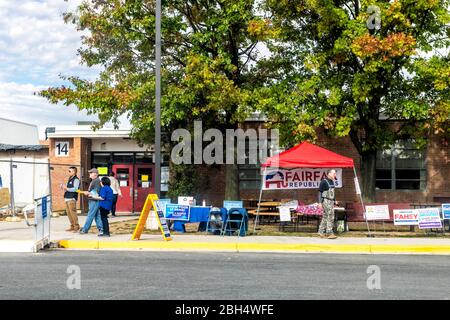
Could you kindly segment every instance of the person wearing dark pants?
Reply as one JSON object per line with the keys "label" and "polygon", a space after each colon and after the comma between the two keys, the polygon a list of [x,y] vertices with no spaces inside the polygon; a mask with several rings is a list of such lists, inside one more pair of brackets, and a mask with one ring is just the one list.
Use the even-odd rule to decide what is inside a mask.
{"label": "person wearing dark pants", "polygon": [[110,236],[109,226],[108,217],[110,211],[102,207],[100,207],[99,210],[100,210],[100,214],[103,226],[103,233],[101,234],[98,235],[100,236],[106,236],[106,237]]}
{"label": "person wearing dark pants", "polygon": [[102,199],[99,204],[100,215],[103,227],[103,233],[98,235],[100,236],[109,237],[110,235],[109,227],[108,216],[113,205],[113,191],[110,186],[111,182],[108,177],[102,177],[101,182],[102,187],[99,195]]}
{"label": "person wearing dark pants", "polygon": [[113,172],[111,172],[110,177],[109,176],[111,183],[110,187],[112,188],[113,192],[113,204],[111,210],[112,216],[116,216],[116,206],[118,199],[119,196],[122,197],[122,195],[119,182],[118,181],[115,177],[115,173]]}

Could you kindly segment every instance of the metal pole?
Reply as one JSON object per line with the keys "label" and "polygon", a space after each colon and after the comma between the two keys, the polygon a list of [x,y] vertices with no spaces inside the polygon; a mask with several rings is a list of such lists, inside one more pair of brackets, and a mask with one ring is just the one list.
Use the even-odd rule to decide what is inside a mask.
{"label": "metal pole", "polygon": [[51,173],[52,167],[51,169],[50,158],[48,161],[48,168],[49,184],[49,193],[48,193],[50,197],[50,206],[49,208],[52,213],[52,197],[53,196],[52,191],[52,186]]}
{"label": "metal pole", "polygon": [[[362,196],[362,191],[359,195],[360,200],[362,207],[363,212],[365,219],[368,231],[368,237],[373,237],[373,235],[371,234],[367,218],[367,215],[365,213],[365,208]],[[356,170],[354,166],[353,169],[354,172],[355,178],[357,178]]]}
{"label": "metal pole", "polygon": [[10,161],[10,201],[12,213],[12,216],[15,217],[15,207],[14,190],[14,181],[13,166],[13,162],[11,158]]}
{"label": "metal pole", "polygon": [[161,0],[156,0],[156,21],[155,58],[155,163],[155,192],[160,199],[161,175]]}
{"label": "metal pole", "polygon": [[[49,185],[49,199],[50,205],[48,206],[47,215],[49,223],[49,231],[48,229],[49,238],[48,240],[50,244],[50,238],[51,232],[50,227],[51,229],[51,215],[53,214],[53,210],[52,206],[53,200],[52,185],[51,172],[52,168],[50,163],[50,159],[48,159],[48,165]],[[77,214],[76,209],[76,204],[75,207],[75,215]],[[44,230],[45,232],[45,227]]]}

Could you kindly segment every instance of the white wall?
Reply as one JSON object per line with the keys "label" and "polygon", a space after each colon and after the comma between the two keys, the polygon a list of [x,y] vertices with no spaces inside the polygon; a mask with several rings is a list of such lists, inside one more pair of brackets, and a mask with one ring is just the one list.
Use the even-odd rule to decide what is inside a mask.
{"label": "white wall", "polygon": [[[32,204],[34,199],[44,196],[49,194],[48,165],[35,164],[13,163],[18,167],[13,169],[14,185],[14,198],[16,207],[22,207],[28,204]],[[48,156],[35,156],[31,155],[12,155],[12,160],[29,162],[46,163],[48,160]],[[0,174],[2,178],[3,187],[10,189],[10,164],[7,162],[0,162]],[[0,153],[0,160],[10,160],[10,157],[4,153]]]}
{"label": "white wall", "polygon": [[0,144],[19,145],[39,145],[39,139],[38,128],[37,126],[23,123],[0,118]]}
{"label": "white wall", "polygon": [[145,146],[140,148],[135,141],[130,139],[116,138],[92,138],[92,152],[118,152],[122,151],[133,152],[142,152],[149,151],[151,147]]}

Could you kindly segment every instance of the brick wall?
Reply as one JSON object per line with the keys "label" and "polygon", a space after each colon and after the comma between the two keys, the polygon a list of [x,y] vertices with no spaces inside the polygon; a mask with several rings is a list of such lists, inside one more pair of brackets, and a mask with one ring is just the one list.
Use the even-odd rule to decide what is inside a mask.
{"label": "brick wall", "polygon": [[[431,136],[427,147],[426,156],[426,161],[427,181],[426,190],[400,190],[396,191],[384,190],[377,190],[375,203],[395,203],[398,207],[403,205],[407,207],[412,203],[430,203],[443,201],[443,199],[450,202],[450,147],[444,143],[437,137]],[[353,158],[358,176],[359,181],[361,181],[360,170],[360,157],[349,138],[328,138],[323,134],[319,136],[317,144],[341,155]],[[199,170],[199,174],[208,174],[210,182],[210,187],[201,196],[212,201],[214,205],[221,205],[224,198],[224,167],[222,166],[213,171],[204,169]],[[312,203],[317,201],[317,189],[302,189],[298,190],[276,191],[263,191],[263,200],[297,199],[302,202],[307,203]],[[343,203],[355,203],[359,201],[355,191],[354,182],[354,174],[353,169],[343,169],[343,188],[338,188],[336,192],[336,196],[339,201]],[[241,199],[259,199],[259,190],[240,190]]]}
{"label": "brick wall", "polygon": [[[81,189],[86,190],[89,183],[89,179],[87,170],[89,170],[91,154],[90,146],[91,144],[90,139],[75,137],[77,138],[51,138],[49,141],[49,158],[52,165],[52,183],[53,205],[53,210],[65,210],[64,192],[60,187],[61,183],[66,184],[69,176],[68,172],[69,166],[75,166],[78,170],[78,176],[82,182]],[[66,157],[57,157],[55,154],[55,145],[59,141],[69,141],[69,155]],[[87,202],[83,199],[79,199],[77,206],[80,209],[85,213],[87,209]]]}

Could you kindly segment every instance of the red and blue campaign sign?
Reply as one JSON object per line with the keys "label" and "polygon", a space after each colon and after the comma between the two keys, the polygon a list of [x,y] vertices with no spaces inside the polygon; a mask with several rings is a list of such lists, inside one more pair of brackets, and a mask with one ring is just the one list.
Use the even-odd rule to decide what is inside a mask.
{"label": "red and blue campaign sign", "polygon": [[[327,168],[308,168],[284,169],[272,169],[268,168],[263,175],[263,190],[272,190],[295,189],[310,189],[308,188],[318,189],[321,181],[326,177]],[[335,183],[335,187],[340,188],[342,187],[342,169],[335,169],[337,173]]]}
{"label": "red and blue campaign sign", "polygon": [[165,207],[166,219],[173,220],[185,221],[189,221],[190,210],[190,206],[186,205],[172,204],[166,204]]}
{"label": "red and blue campaign sign", "polygon": [[394,225],[418,225],[419,223],[418,216],[419,218],[419,212],[415,209],[403,209],[399,210],[393,210],[394,220]]}

